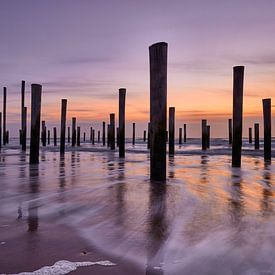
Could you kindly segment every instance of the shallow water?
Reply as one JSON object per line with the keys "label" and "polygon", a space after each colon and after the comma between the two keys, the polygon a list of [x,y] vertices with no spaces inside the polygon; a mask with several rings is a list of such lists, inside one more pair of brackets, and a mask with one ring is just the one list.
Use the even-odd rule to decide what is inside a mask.
{"label": "shallow water", "polygon": [[[215,155],[215,149],[229,149],[223,140],[215,140],[211,155],[187,154],[178,154],[173,157],[167,157],[167,173],[168,179],[166,184],[154,184],[149,181],[149,156],[146,152],[146,144],[138,143],[134,149],[128,144],[128,151],[124,160],[118,158],[118,152],[88,151],[90,144],[83,145],[81,151],[68,151],[62,159],[57,151],[45,149],[41,153],[41,163],[37,166],[29,166],[27,156],[14,148],[4,149],[0,156],[0,226],[5,226],[10,224],[2,224],[1,220],[12,221],[18,218],[25,221],[29,231],[39,231],[42,221],[53,220],[57,223],[69,225],[88,242],[109,253],[132,260],[147,268],[147,273],[156,272],[162,274],[270,274],[275,273],[275,263],[273,254],[275,247],[274,184],[274,164],[265,165],[261,156],[243,155],[241,169],[231,168],[231,155]],[[199,149],[197,141],[183,147],[189,152]],[[245,144],[246,148],[252,150],[252,145]]]}

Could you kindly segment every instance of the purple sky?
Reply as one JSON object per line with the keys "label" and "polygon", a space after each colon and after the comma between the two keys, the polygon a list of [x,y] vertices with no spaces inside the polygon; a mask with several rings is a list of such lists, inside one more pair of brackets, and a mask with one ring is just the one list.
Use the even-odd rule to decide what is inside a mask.
{"label": "purple sky", "polygon": [[[275,0],[193,1],[121,1],[47,0],[43,1],[33,0],[0,0],[0,86],[8,86],[8,125],[13,135],[17,135],[20,105],[20,81],[25,78],[28,92],[30,83],[41,83],[43,87],[43,117],[50,126],[59,125],[60,98],[68,98],[69,102],[68,120],[74,115],[78,117],[84,129],[92,124],[96,126],[103,120],[107,121],[109,112],[117,112],[117,92],[120,87],[127,87],[127,108],[128,126],[132,121],[137,121],[137,133],[140,137],[148,120],[149,98],[148,46],[154,42],[165,41],[169,43],[168,94],[169,106],[176,106],[177,128],[188,122],[190,135],[197,136],[200,132],[200,119],[207,118],[212,126],[213,136],[227,136],[227,120],[232,108],[232,65],[246,65],[244,110],[246,115],[244,131],[255,122],[262,122],[261,113],[261,98],[275,96],[275,4]],[[29,108],[29,92],[26,99]]]}

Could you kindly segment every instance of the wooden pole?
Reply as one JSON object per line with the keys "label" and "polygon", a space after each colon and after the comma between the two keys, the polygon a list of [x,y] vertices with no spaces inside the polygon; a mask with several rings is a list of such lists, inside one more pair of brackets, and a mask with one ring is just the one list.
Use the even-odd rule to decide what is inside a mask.
{"label": "wooden pole", "polygon": [[20,144],[23,145],[22,142],[23,139],[22,134],[24,126],[23,124],[24,116],[25,99],[25,81],[21,81],[21,131],[20,140]]}
{"label": "wooden pole", "polygon": [[260,148],[259,143],[259,123],[255,123],[254,126],[254,142],[255,150],[258,150]]}
{"label": "wooden pole", "polygon": [[144,130],[143,135],[143,141],[146,142],[146,130]]}
{"label": "wooden pole", "polygon": [[0,150],[2,147],[2,112],[0,112]]}
{"label": "wooden pole", "polygon": [[48,145],[50,145],[50,130],[48,130]]}
{"label": "wooden pole", "polygon": [[76,144],[76,119],[74,116],[72,119],[72,146],[74,147]]}
{"label": "wooden pole", "polygon": [[42,121],[42,129],[41,134],[42,146],[45,147],[46,145],[46,126],[45,121]]}
{"label": "wooden pole", "polygon": [[186,128],[186,124],[184,124],[184,143],[186,143],[187,139],[187,133]]}
{"label": "wooden pole", "polygon": [[92,133],[92,143],[94,146],[95,142],[95,130],[93,128]]}
{"label": "wooden pole", "polygon": [[102,138],[103,146],[105,146],[106,140],[106,131],[105,133],[106,129],[105,124],[106,124],[103,120],[102,126],[103,130],[102,128]]}
{"label": "wooden pole", "polygon": [[27,107],[24,107],[23,110],[22,123],[21,136],[21,140],[22,150],[25,151],[26,151],[26,147],[27,133]]}
{"label": "wooden pole", "polygon": [[107,127],[107,145],[109,148],[110,144],[110,124],[108,124]]}
{"label": "wooden pole", "polygon": [[70,127],[67,128],[68,138],[68,143],[70,143]]}
{"label": "wooden pole", "polygon": [[117,127],[116,130],[117,146],[118,148],[119,146],[119,127]]}
{"label": "wooden pole", "polygon": [[229,140],[229,144],[232,144],[232,119],[228,119],[228,126]]}
{"label": "wooden pole", "polygon": [[7,95],[7,89],[5,86],[3,89],[3,145],[6,145],[6,111]]}
{"label": "wooden pole", "polygon": [[148,127],[147,134],[148,132],[147,137],[147,148],[150,149],[151,143],[150,139],[151,141],[150,133],[150,122],[148,123]]}
{"label": "wooden pole", "polygon": [[125,157],[125,107],[126,93],[126,89],[124,88],[120,88],[119,91],[119,133],[118,131],[119,139],[119,157]]}
{"label": "wooden pole", "polygon": [[160,42],[152,45],[149,47],[150,67],[150,137],[151,141],[150,150],[150,174],[151,180],[161,181],[166,180],[166,134],[167,112],[167,52],[168,44],[164,42]]}
{"label": "wooden pole", "polygon": [[66,121],[67,103],[67,99],[62,99],[61,104],[61,118],[60,135],[60,153],[63,154],[64,154],[65,150],[65,139],[66,125]]}
{"label": "wooden pole", "polygon": [[207,148],[210,148],[210,125],[207,125]]}
{"label": "wooden pole", "polygon": [[207,148],[207,120],[203,119],[202,122],[202,150],[206,150]]}
{"label": "wooden pole", "polygon": [[30,151],[30,163],[33,164],[39,163],[39,152],[40,136],[40,132],[41,104],[41,100],[42,86],[38,84],[32,84],[31,87],[31,130]]}
{"label": "wooden pole", "polygon": [[112,113],[110,115],[110,146],[111,150],[114,150],[115,148],[115,115],[116,114]]}
{"label": "wooden pole", "polygon": [[78,126],[77,129],[77,146],[80,146],[80,126]]}
{"label": "wooden pole", "polygon": [[252,129],[253,128],[249,127],[249,142],[251,145],[252,141]]}
{"label": "wooden pole", "polygon": [[6,144],[9,144],[9,131],[7,129],[6,134]]}
{"label": "wooden pole", "polygon": [[54,138],[54,146],[57,146],[57,131],[56,127],[53,128]]}
{"label": "wooden pole", "polygon": [[182,142],[182,128],[179,128],[179,143],[181,146]]}
{"label": "wooden pole", "polygon": [[271,160],[271,100],[269,97],[268,99],[264,99],[262,100],[263,104],[263,110],[264,128],[264,158],[265,162],[270,162]]}
{"label": "wooden pole", "polygon": [[243,92],[244,70],[244,66],[237,66],[233,68],[234,75],[233,80],[233,129],[232,152],[232,166],[235,167],[241,167],[241,159],[242,137],[242,130],[243,108]]}
{"label": "wooden pole", "polygon": [[83,135],[83,140],[85,143],[86,139],[86,132],[84,132]]}
{"label": "wooden pole", "polygon": [[135,145],[135,123],[133,123],[132,127],[133,127],[132,131],[133,129],[132,136],[132,145]]}
{"label": "wooden pole", "polygon": [[174,148],[175,132],[175,107],[169,107],[169,155],[174,155]]}
{"label": "wooden pole", "polygon": [[92,141],[93,129],[94,128],[90,127],[90,143],[92,143]]}
{"label": "wooden pole", "polygon": [[98,143],[100,143],[100,131],[98,129]]}

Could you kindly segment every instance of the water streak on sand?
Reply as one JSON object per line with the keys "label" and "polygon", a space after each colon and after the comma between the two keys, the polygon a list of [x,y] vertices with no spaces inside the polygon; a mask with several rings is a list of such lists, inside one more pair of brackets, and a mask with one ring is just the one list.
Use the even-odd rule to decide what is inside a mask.
{"label": "water streak on sand", "polygon": [[[79,267],[84,267],[96,265],[107,266],[115,266],[116,264],[112,262],[107,260],[94,262],[87,261],[83,262],[72,262],[65,260],[60,260],[53,265],[51,266],[46,266],[32,272],[23,272],[12,275],[58,275],[67,274],[75,270]],[[6,274],[0,274],[1,275],[8,275]]]}

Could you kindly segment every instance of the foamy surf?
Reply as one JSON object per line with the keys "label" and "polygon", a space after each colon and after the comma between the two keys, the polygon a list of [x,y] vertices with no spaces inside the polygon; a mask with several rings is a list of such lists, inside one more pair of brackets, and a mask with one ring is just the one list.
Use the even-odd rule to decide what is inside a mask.
{"label": "foamy surf", "polygon": [[[115,266],[116,264],[108,260],[106,260],[94,262],[87,261],[83,262],[72,262],[65,260],[60,260],[53,265],[51,266],[46,266],[32,272],[23,272],[9,275],[59,275],[67,274],[75,270],[79,267],[86,267],[95,265],[108,266]],[[7,275],[9,274],[0,274],[1,275]]]}

